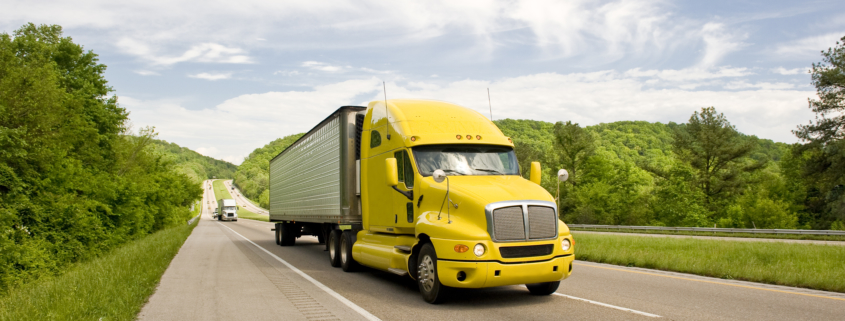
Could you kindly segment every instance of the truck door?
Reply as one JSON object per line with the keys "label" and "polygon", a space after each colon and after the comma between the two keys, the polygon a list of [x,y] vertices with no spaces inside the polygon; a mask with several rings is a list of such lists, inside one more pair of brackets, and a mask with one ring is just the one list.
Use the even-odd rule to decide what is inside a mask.
{"label": "truck door", "polygon": [[[415,204],[415,200],[420,196],[413,192],[416,178],[416,172],[414,169],[412,160],[407,149],[403,149],[395,152],[393,156],[396,158],[399,182],[398,189],[406,193],[405,194],[394,191],[392,197],[394,220],[394,226],[399,227],[414,227],[417,210]],[[413,199],[409,199],[406,194],[412,194]]]}

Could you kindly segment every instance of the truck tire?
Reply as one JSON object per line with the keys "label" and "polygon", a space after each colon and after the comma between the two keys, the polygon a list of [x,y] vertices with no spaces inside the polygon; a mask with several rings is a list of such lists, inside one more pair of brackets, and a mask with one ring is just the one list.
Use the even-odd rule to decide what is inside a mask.
{"label": "truck tire", "polygon": [[435,304],[443,302],[449,295],[450,289],[440,283],[437,271],[437,256],[434,248],[431,243],[425,243],[419,253],[417,275],[418,285],[423,298],[427,302],[431,304]]}
{"label": "truck tire", "polygon": [[296,237],[294,233],[296,225],[293,223],[281,223],[281,227],[280,244],[282,246],[291,246],[295,245]]}
{"label": "truck tire", "polygon": [[275,241],[277,245],[281,245],[281,224],[279,223],[275,223]]}
{"label": "truck tire", "polygon": [[341,250],[340,245],[340,240],[343,233],[339,230],[333,230],[329,233],[329,237],[328,243],[329,251],[328,249],[329,255],[330,263],[332,267],[341,267],[340,252]]}
{"label": "truck tire", "polygon": [[532,295],[549,295],[555,292],[558,288],[560,284],[560,280],[555,282],[550,282],[531,284],[526,284],[526,286]]}
{"label": "truck tire", "polygon": [[352,253],[353,246],[357,238],[356,233],[350,230],[342,232],[342,236],[340,242],[340,247],[341,253],[340,254],[341,267],[344,272],[353,272],[357,270],[359,266],[357,262],[354,259]]}

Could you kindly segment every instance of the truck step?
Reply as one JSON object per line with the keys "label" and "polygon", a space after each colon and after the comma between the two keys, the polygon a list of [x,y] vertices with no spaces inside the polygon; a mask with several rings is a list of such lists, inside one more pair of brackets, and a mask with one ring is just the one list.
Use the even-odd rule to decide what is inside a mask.
{"label": "truck step", "polygon": [[408,272],[407,271],[395,268],[390,268],[389,267],[388,272],[401,276],[404,276],[408,274]]}
{"label": "truck step", "polygon": [[399,245],[395,245],[394,248],[404,252],[409,253],[411,252],[411,247],[409,246]]}

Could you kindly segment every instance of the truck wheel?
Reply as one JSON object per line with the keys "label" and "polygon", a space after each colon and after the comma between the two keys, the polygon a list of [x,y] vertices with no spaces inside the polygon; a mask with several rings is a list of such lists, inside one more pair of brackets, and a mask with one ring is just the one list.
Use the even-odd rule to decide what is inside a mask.
{"label": "truck wheel", "polygon": [[280,244],[282,246],[294,246],[296,239],[296,235],[294,234],[294,230],[296,226],[294,223],[281,223],[281,227]]}
{"label": "truck wheel", "polygon": [[344,272],[352,272],[358,269],[358,263],[354,259],[352,255],[353,244],[354,244],[357,238],[354,231],[344,231],[341,238],[340,243],[340,255],[341,266]]}
{"label": "truck wheel", "polygon": [[555,282],[551,282],[531,284],[526,284],[526,286],[532,295],[549,295],[555,292],[558,288],[560,284],[560,280]]}
{"label": "truck wheel", "polygon": [[275,240],[277,245],[281,245],[281,225],[280,223],[276,223],[275,226]]}
{"label": "truck wheel", "polygon": [[421,249],[418,260],[419,263],[417,280],[419,281],[419,288],[423,298],[427,303],[435,304],[443,302],[446,298],[450,289],[440,283],[437,271],[437,256],[434,248],[431,243],[426,243]]}
{"label": "truck wheel", "polygon": [[332,230],[329,234],[329,238],[328,242],[330,263],[332,267],[340,267],[341,265],[340,254],[341,250],[340,245],[340,241],[342,233],[340,230]]}

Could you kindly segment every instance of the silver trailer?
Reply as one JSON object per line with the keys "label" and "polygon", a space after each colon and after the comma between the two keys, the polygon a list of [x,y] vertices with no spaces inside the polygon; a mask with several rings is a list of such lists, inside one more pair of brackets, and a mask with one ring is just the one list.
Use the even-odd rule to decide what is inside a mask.
{"label": "silver trailer", "polygon": [[360,229],[362,221],[360,199],[360,138],[364,115],[366,108],[357,106],[342,106],[270,161],[269,183],[269,220],[276,223],[276,242],[280,245],[294,245],[295,239],[303,235],[315,235],[323,244],[328,233],[336,229]]}

